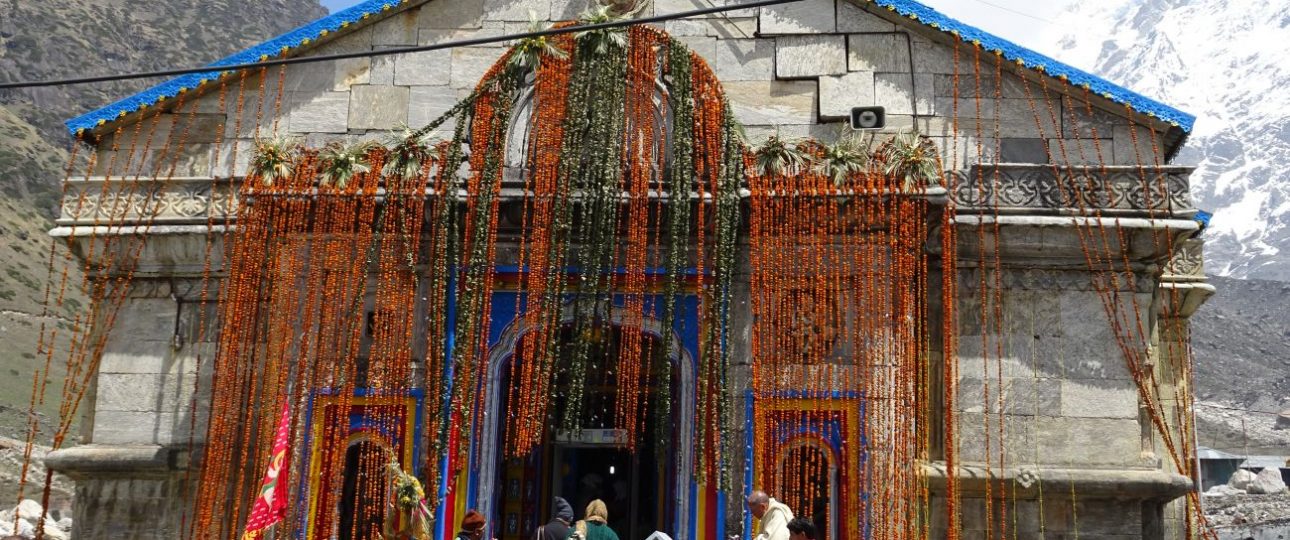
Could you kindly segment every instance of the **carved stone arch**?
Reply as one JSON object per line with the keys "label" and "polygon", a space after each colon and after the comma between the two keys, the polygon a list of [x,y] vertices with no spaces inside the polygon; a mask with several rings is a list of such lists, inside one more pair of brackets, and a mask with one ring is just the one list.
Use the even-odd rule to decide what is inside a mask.
{"label": "carved stone arch", "polygon": [[[531,156],[529,151],[534,124],[533,112],[535,96],[536,72],[529,72],[517,97],[507,134],[503,181],[506,187],[523,188]],[[668,79],[662,72],[661,66],[654,80],[651,98],[653,106],[654,132],[664,134],[663,138],[654,140],[655,145],[651,154],[662,157],[651,166],[655,169],[652,175],[654,183],[664,181],[673,140],[671,127],[673,114],[669,99],[671,94]],[[630,133],[634,126],[628,125],[626,129]],[[634,89],[628,88],[629,94]]]}

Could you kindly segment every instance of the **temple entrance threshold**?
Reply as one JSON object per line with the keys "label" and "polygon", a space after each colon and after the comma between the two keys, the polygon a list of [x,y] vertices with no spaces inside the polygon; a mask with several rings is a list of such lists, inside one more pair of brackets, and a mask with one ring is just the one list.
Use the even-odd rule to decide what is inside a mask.
{"label": "temple entrance threshold", "polygon": [[[670,433],[660,441],[660,424],[654,404],[659,397],[658,372],[652,376],[645,394],[648,400],[634,449],[627,444],[625,430],[614,424],[614,408],[618,393],[617,379],[618,343],[623,332],[634,331],[615,325],[606,335],[607,342],[589,365],[585,402],[586,420],[583,430],[566,430],[557,425],[566,405],[558,398],[553,404],[543,444],[524,458],[504,457],[506,400],[498,399],[499,420],[495,422],[493,496],[482,502],[498,526],[492,535],[501,540],[524,540],[532,538],[538,527],[548,522],[553,515],[552,498],[560,495],[574,507],[575,519],[583,519],[587,503],[598,498],[607,504],[610,526],[623,539],[643,538],[657,530],[672,531],[686,490],[677,490],[680,468],[688,468],[688,457],[672,443],[690,424],[680,420],[686,409],[677,405],[682,394],[688,395],[690,385],[684,378],[689,370],[678,370],[676,360],[668,364],[674,376],[669,398],[673,404],[672,418],[662,424]],[[500,389],[510,389],[509,359],[499,374]],[[663,345],[657,335],[644,331],[647,351]],[[557,385],[565,384],[566,375],[557,375]]]}

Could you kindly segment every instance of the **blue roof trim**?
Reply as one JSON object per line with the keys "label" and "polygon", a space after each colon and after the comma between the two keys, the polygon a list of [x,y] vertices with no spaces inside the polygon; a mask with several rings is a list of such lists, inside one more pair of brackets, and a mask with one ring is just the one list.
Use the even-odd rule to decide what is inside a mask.
{"label": "blue roof trim", "polygon": [[966,42],[980,45],[983,50],[1002,55],[1006,59],[1019,65],[1031,68],[1079,87],[1085,87],[1094,93],[1114,102],[1130,106],[1134,111],[1176,126],[1189,134],[1192,130],[1196,117],[1098,77],[949,17],[915,0],[860,0],[871,1],[876,5],[932,28],[951,34]]}
{"label": "blue roof trim", "polygon": [[[333,14],[260,44],[209,64],[214,67],[256,62],[276,57],[293,49],[309,44],[319,38],[363,20],[373,15],[409,2],[411,0],[368,0]],[[65,123],[71,133],[76,135],[148,107],[166,99],[172,98],[210,82],[218,80],[224,72],[214,70],[207,72],[190,74],[177,77],[140,93],[70,120]]]}
{"label": "blue roof trim", "polygon": [[[966,42],[980,45],[984,50],[998,54],[1009,61],[1044,73],[1090,91],[1114,102],[1126,105],[1139,113],[1162,120],[1190,134],[1195,121],[1195,116],[1166,105],[1108,81],[951,18],[915,0],[860,0],[872,3],[914,21],[952,35]],[[211,67],[255,62],[282,54],[366,18],[411,0],[368,0],[251,48],[212,63]],[[216,80],[222,75],[220,70],[181,76],[133,96],[68,121],[66,125],[73,135],[89,130]]]}

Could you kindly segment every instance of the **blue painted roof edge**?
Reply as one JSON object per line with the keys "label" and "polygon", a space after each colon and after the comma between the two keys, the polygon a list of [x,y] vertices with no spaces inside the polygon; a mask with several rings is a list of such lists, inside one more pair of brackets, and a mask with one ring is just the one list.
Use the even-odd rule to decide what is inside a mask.
{"label": "blue painted roof edge", "polygon": [[[307,45],[320,38],[368,18],[373,15],[410,2],[412,0],[367,0],[358,4],[322,18],[272,39],[209,64],[213,68],[230,65],[256,62],[276,57],[299,47]],[[134,95],[67,121],[65,125],[74,136],[135,112],[143,110],[159,102],[198,88],[207,83],[218,80],[224,72],[217,70],[206,72],[183,75]]]}
{"label": "blue painted roof edge", "polygon": [[858,0],[862,2],[869,2],[927,26],[955,36],[968,43],[979,44],[983,50],[997,54],[1018,65],[1030,68],[1078,87],[1084,87],[1096,94],[1114,102],[1130,106],[1134,111],[1163,121],[1190,133],[1195,121],[1195,116],[1167,105],[1106,80],[947,16],[915,0]]}
{"label": "blue painted roof edge", "polygon": [[[1010,62],[1039,71],[1078,87],[1083,87],[1111,101],[1127,105],[1135,111],[1171,124],[1189,133],[1195,123],[1195,116],[1166,105],[1108,81],[949,17],[915,0],[861,0],[868,1],[924,25],[952,35],[966,42],[980,45],[984,50],[1001,55]],[[210,64],[211,67],[254,62],[277,56],[361,20],[411,0],[368,0],[357,5]],[[69,131],[75,135],[120,118],[218,79],[222,73],[219,69],[208,72],[184,75],[66,122]]]}

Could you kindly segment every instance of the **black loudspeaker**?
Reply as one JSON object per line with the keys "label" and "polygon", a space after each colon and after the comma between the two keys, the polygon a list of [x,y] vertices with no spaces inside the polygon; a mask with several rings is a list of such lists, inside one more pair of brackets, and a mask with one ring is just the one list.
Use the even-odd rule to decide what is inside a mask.
{"label": "black loudspeaker", "polygon": [[851,109],[850,116],[850,124],[852,129],[857,130],[864,130],[881,129],[885,127],[885,112],[884,107],[878,106],[871,107],[856,107]]}

